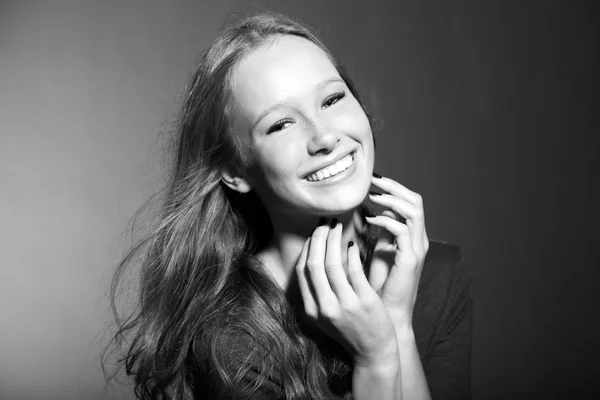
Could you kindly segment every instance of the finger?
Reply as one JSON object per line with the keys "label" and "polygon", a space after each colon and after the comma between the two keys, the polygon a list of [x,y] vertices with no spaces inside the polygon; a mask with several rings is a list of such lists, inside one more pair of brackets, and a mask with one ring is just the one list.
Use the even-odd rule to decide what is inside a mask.
{"label": "finger", "polygon": [[352,288],[349,283],[343,268],[341,251],[342,251],[341,241],[342,235],[342,224],[338,222],[337,218],[334,218],[331,222],[330,229],[327,240],[327,245],[325,261],[325,271],[330,284],[334,292],[340,301],[347,300],[354,295]]}
{"label": "finger", "polygon": [[422,205],[422,198],[419,194],[415,192],[410,190],[403,185],[392,179],[384,177],[378,178],[372,177],[372,184],[377,187],[397,197],[402,198],[406,200],[410,203],[417,206]]}
{"label": "finger", "polygon": [[[388,276],[390,267],[393,263],[396,248],[394,235],[386,229],[381,229],[379,236],[374,248],[374,252],[371,263],[369,267],[369,275],[368,279],[370,284],[376,291],[380,289]],[[391,218],[397,219],[397,215],[393,212],[389,210],[385,210],[382,214]]]}
{"label": "finger", "polygon": [[419,254],[423,254],[424,221],[424,215],[423,210],[404,199],[387,194],[377,194],[373,192],[370,192],[370,199],[374,202],[388,208],[406,219],[406,224],[409,229],[415,250]]}
{"label": "finger", "polygon": [[374,294],[374,291],[366,277],[363,268],[360,258],[359,248],[352,242],[350,242],[347,250],[348,262],[348,276],[352,287],[356,295],[360,298]]}
{"label": "finger", "polygon": [[310,241],[306,265],[310,281],[316,297],[316,301],[320,308],[324,305],[329,305],[337,301],[332,289],[325,271],[325,264],[326,248],[329,226],[324,225],[316,228],[312,236]]}
{"label": "finger", "polygon": [[[417,252],[422,256],[428,251],[428,242],[425,231],[424,212],[423,200],[421,195],[410,190],[401,184],[392,179],[373,174],[372,183],[377,187],[396,197],[404,199],[415,207],[418,214],[412,217],[416,226],[415,232],[413,236],[414,243],[418,243],[416,247]],[[412,221],[407,225],[412,229]],[[373,200],[373,195],[369,197]]]}
{"label": "finger", "polygon": [[307,278],[306,264],[311,237],[310,236],[305,242],[296,266],[296,271],[298,283],[303,301],[305,313],[308,315],[315,317],[317,316],[317,305]]}
{"label": "finger", "polygon": [[[378,239],[375,246],[375,250],[383,249],[387,249],[390,245],[394,243],[394,237],[392,233],[384,229],[382,229],[379,233]],[[381,214],[397,220],[398,218],[396,214],[390,210],[384,210]]]}
{"label": "finger", "polygon": [[416,255],[408,227],[395,219],[385,216],[377,216],[375,217],[367,217],[367,222],[374,225],[379,226],[389,231],[394,235],[397,248],[395,255],[395,265],[404,265],[415,268]]}
{"label": "finger", "polygon": [[395,241],[398,247],[394,255],[394,262],[381,289],[382,296],[391,293],[397,292],[398,286],[412,281],[414,277],[420,275],[422,265],[414,251],[410,234],[407,226],[388,217],[380,216],[373,218],[369,218],[369,222],[383,227],[393,232],[396,238]]}
{"label": "finger", "polygon": [[370,191],[369,196],[370,200],[390,210],[391,210],[399,216],[398,220],[407,219],[416,219],[422,216],[423,212],[416,206],[405,199],[391,194],[381,193]]}

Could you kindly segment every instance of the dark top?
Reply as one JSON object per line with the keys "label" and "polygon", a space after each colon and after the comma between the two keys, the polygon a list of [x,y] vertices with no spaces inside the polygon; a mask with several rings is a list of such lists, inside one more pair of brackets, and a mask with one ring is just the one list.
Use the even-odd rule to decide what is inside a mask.
{"label": "dark top", "polygon": [[[430,245],[421,275],[413,317],[413,327],[419,352],[429,388],[433,400],[452,399],[470,399],[470,375],[471,337],[473,306],[469,291],[471,278],[463,263],[459,247],[442,242],[430,240]],[[328,383],[329,399],[351,399],[352,373],[349,371],[340,375],[331,375]],[[340,345],[325,336],[316,341],[326,357],[338,354],[339,358],[347,357]],[[238,337],[233,342],[226,344],[230,351],[242,357],[249,354],[249,340]],[[252,398],[261,399],[274,399],[278,397],[267,394],[280,386],[277,382],[272,382],[273,388],[264,387],[263,394]],[[254,377],[247,377],[250,382]],[[218,389],[214,386],[211,391]],[[217,384],[212,381],[211,386]]]}
{"label": "dark top", "polygon": [[471,276],[463,263],[460,251],[457,246],[430,240],[430,246],[422,272],[413,317],[413,327],[419,352],[430,391],[433,400],[460,399],[470,399],[470,372],[473,304],[470,294]]}

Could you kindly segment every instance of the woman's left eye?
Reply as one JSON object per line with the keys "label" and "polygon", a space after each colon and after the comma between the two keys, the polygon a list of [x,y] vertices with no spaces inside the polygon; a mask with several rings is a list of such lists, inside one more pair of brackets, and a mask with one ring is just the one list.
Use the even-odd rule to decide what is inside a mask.
{"label": "woman's left eye", "polygon": [[328,107],[336,103],[340,100],[345,97],[345,92],[339,92],[341,93],[337,93],[327,98],[323,104],[322,108],[323,107]]}

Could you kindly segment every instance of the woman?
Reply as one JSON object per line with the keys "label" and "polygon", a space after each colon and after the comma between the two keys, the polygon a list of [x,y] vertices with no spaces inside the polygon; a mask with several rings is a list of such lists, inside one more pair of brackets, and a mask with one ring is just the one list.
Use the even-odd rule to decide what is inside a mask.
{"label": "woman", "polygon": [[[466,398],[469,384],[470,301],[457,247],[428,241],[421,197],[393,180],[374,174],[374,139],[369,118],[349,77],[317,37],[306,26],[282,16],[266,13],[244,19],[225,29],[202,55],[186,95],[180,118],[175,166],[154,230],[126,256],[115,274],[112,291],[113,301],[126,265],[141,255],[140,301],[134,313],[119,323],[118,344],[128,333],[132,337],[122,361],[128,374],[135,376],[137,397],[145,399],[182,398],[265,399],[352,398],[357,399],[426,399],[432,396]],[[365,204],[369,202],[387,209],[379,215],[371,215]],[[368,192],[372,184],[381,192]]]}

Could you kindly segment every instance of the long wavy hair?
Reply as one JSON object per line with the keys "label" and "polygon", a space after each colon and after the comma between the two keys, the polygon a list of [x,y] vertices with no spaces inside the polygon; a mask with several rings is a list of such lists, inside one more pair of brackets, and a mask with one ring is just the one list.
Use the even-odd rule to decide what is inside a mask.
{"label": "long wavy hair", "polygon": [[[349,76],[324,45],[308,27],[287,17],[272,13],[261,13],[238,21],[223,29],[208,49],[203,52],[184,95],[175,131],[176,142],[173,167],[162,196],[161,204],[148,233],[130,249],[116,269],[111,283],[110,296],[117,331],[102,356],[103,366],[108,363],[109,354],[119,353],[112,378],[124,367],[126,374],[134,376],[136,397],[142,399],[195,398],[247,398],[260,393],[264,385],[274,382],[278,398],[293,399],[323,398],[326,384],[332,373],[344,374],[350,370],[349,360],[338,353],[328,352],[299,322],[296,311],[255,255],[271,241],[272,229],[268,215],[255,193],[235,193],[221,182],[221,170],[226,165],[238,165],[244,172],[249,168],[239,140],[229,130],[232,71],[243,57],[281,35],[294,35],[310,41],[325,51],[357,100],[365,108]],[[116,302],[129,265],[138,263],[140,268],[136,307],[121,317]],[[375,235],[367,229],[360,233],[358,240],[364,265],[369,266]],[[232,358],[231,345],[241,337],[249,340],[245,357]],[[361,216],[368,212],[366,206],[361,206]],[[364,110],[372,123],[370,113]]]}

